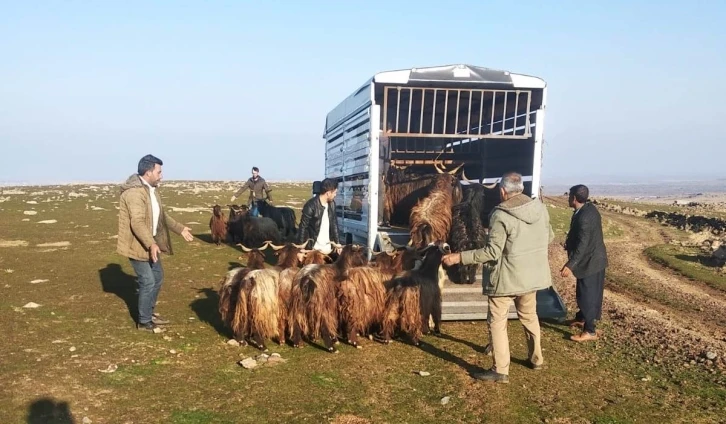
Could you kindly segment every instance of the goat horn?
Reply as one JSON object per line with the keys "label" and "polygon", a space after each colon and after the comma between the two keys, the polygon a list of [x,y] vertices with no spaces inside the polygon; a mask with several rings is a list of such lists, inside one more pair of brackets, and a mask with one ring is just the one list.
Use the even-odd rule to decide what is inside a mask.
{"label": "goat horn", "polygon": [[385,252],[371,252],[371,255],[374,257],[376,257],[381,254]]}
{"label": "goat horn", "polygon": [[463,163],[459,165],[459,166],[452,170],[446,172],[450,175],[453,175],[460,169],[464,166],[464,163]]}
{"label": "goat horn", "polygon": [[300,249],[302,249],[311,241],[315,241],[311,238],[310,238],[301,244],[296,244],[292,243],[292,245]]}
{"label": "goat horn", "polygon": [[336,248],[341,248],[345,247],[341,244],[337,243],[331,241],[330,243],[329,241],[329,244]]}
{"label": "goat horn", "polygon": [[438,162],[435,159],[434,163],[434,167],[438,174],[444,174],[445,172],[444,170],[439,168]]}
{"label": "goat horn", "polygon": [[286,246],[282,245],[278,246],[271,242],[266,242],[268,243],[268,247],[270,247],[275,251],[277,251],[282,249]]}
{"label": "goat horn", "polygon": [[466,181],[467,182],[472,183],[472,181],[466,177],[465,170],[462,170],[462,177],[461,175],[462,180]]}
{"label": "goat horn", "polygon": [[236,245],[242,248],[243,252],[248,253],[252,251],[253,249],[247,247],[240,243],[239,243]]}

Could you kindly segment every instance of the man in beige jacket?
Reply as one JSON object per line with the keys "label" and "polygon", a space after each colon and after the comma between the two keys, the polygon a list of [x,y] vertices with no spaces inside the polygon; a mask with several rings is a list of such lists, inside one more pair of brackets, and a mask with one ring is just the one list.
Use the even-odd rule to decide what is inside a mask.
{"label": "man in beige jacket", "polygon": [[162,178],[162,161],[151,155],[146,155],[139,161],[137,173],[130,176],[122,186],[119,207],[119,223],[117,247],[117,253],[129,259],[138,279],[139,286],[137,327],[141,330],[154,331],[157,325],[169,323],[153,312],[163,279],[163,269],[161,263],[161,253],[173,254],[169,232],[170,230],[180,235],[187,241],[192,241],[191,229],[180,224],[171,218],[163,208],[157,188]]}
{"label": "man in beige jacket", "polygon": [[536,310],[536,291],[551,287],[551,276],[548,258],[548,245],[554,238],[546,206],[540,201],[536,201],[523,194],[524,187],[521,174],[507,173],[502,178],[500,184],[501,203],[490,213],[490,226],[488,244],[480,249],[445,255],[442,261],[447,267],[458,263],[467,264],[484,263],[483,281],[484,294],[488,296],[488,324],[495,365],[489,370],[472,376],[481,380],[508,383],[510,356],[507,326],[509,306],[514,301],[519,319],[524,328],[528,343],[529,357],[529,366],[534,369],[541,369],[543,362],[540,339],[540,328]]}

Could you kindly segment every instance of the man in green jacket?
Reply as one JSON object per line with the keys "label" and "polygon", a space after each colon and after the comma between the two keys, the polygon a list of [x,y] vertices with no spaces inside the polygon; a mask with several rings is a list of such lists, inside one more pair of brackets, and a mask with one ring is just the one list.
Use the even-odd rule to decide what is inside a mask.
{"label": "man in green jacket", "polygon": [[492,369],[472,376],[477,379],[497,382],[508,383],[510,359],[509,343],[507,333],[507,320],[510,303],[514,301],[519,319],[524,327],[528,343],[529,366],[534,369],[541,369],[543,362],[540,340],[540,328],[536,311],[536,291],[551,287],[551,276],[548,258],[548,245],[554,238],[546,206],[540,201],[536,201],[523,194],[524,187],[521,174],[509,172],[502,177],[500,184],[501,203],[490,213],[490,226],[488,244],[480,249],[445,255],[442,261],[447,267],[458,263],[465,265],[483,263],[484,294],[488,296],[488,323],[494,362]]}
{"label": "man in green jacket", "polygon": [[122,186],[119,204],[119,222],[117,246],[117,253],[129,259],[138,279],[139,286],[137,328],[141,330],[154,331],[157,325],[169,323],[153,312],[163,279],[163,272],[160,253],[173,254],[169,232],[170,230],[180,235],[187,241],[192,241],[191,229],[180,224],[171,218],[164,209],[157,189],[162,177],[162,161],[151,155],[146,155],[139,161],[137,173],[130,176]]}

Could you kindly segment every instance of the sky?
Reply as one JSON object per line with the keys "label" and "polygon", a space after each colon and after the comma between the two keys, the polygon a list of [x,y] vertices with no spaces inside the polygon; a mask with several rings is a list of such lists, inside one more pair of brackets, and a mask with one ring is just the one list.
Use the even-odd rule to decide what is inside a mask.
{"label": "sky", "polygon": [[375,73],[388,70],[462,63],[538,76],[549,83],[542,182],[578,182],[637,181],[661,178],[724,178],[726,143],[723,121],[726,109],[726,1],[682,2],[618,1],[607,2],[367,1],[254,2],[250,1],[59,1],[25,2],[0,0],[0,182],[31,183],[120,181],[135,171],[139,158],[149,152],[163,159],[165,179],[245,180],[254,164],[268,180],[310,180],[322,178],[324,159],[323,125],[328,112]]}

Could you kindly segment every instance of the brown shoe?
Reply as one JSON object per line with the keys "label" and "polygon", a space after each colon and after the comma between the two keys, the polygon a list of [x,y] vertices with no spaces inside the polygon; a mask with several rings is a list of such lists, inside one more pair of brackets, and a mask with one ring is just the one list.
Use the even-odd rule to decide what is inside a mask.
{"label": "brown shoe", "polygon": [[578,342],[584,342],[597,340],[599,339],[599,335],[583,331],[583,332],[578,335],[573,335],[569,338],[573,341]]}

